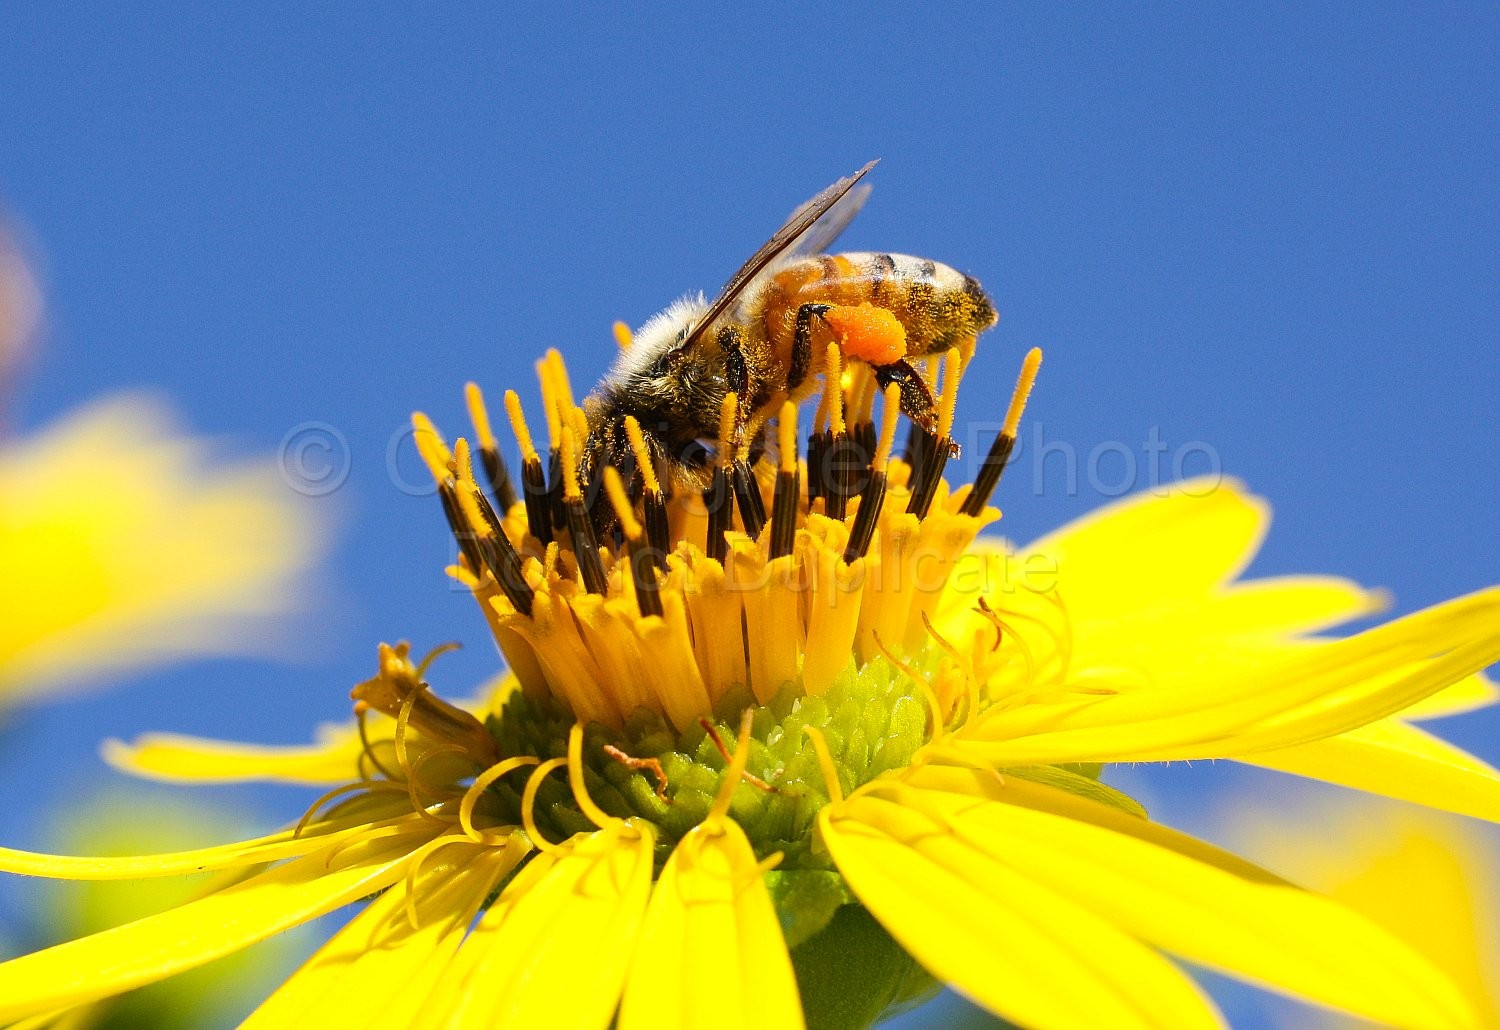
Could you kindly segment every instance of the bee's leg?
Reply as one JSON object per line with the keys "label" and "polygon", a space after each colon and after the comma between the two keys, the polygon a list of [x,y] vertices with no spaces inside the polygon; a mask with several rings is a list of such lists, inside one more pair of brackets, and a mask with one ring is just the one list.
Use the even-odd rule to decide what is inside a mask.
{"label": "bee's leg", "polygon": [[790,392],[796,390],[805,379],[811,366],[812,353],[811,334],[812,317],[824,315],[830,309],[831,305],[818,303],[806,303],[798,307],[796,314],[793,343],[786,384],[786,389]]}
{"label": "bee's leg", "polygon": [[938,433],[936,402],[929,385],[920,370],[904,359],[887,364],[872,366],[878,383],[882,389],[895,382],[899,386],[901,409],[917,426],[935,437]]}
{"label": "bee's leg", "polygon": [[747,393],[749,386],[748,372],[739,327],[728,324],[719,331],[718,343],[725,352],[725,377],[727,388],[738,396],[738,405],[734,430],[734,437],[736,444],[741,440],[751,406]]}

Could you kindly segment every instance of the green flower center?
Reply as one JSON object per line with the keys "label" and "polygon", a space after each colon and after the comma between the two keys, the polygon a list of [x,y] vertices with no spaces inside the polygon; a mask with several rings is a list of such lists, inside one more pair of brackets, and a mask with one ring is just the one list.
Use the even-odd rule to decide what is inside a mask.
{"label": "green flower center", "polygon": [[[890,770],[904,768],[927,739],[928,711],[917,686],[882,657],[856,670],[852,661],[826,693],[805,697],[799,683],[788,683],[768,705],[757,705],[746,690],[729,691],[717,708],[715,718],[677,733],[654,711],[639,708],[619,733],[594,723],[585,734],[584,780],[591,798],[609,815],[651,823],[656,832],[658,866],[664,862],[677,842],[708,815],[728,763],[722,749],[733,749],[740,712],[754,711],[746,776],[733,795],[730,813],[745,831],[761,859],[780,851],[782,870],[831,870],[831,861],[815,844],[816,815],[830,800],[824,773],[805,727],[821,729],[833,755],[842,790],[846,793]],[[502,754],[529,754],[544,758],[565,756],[567,733],[574,717],[549,701],[534,700],[517,691],[487,724]],[[533,813],[538,827],[553,842],[595,828],[579,808],[564,777],[554,775],[540,787]],[[522,792],[529,770],[522,769],[491,787],[505,815],[520,819]]]}

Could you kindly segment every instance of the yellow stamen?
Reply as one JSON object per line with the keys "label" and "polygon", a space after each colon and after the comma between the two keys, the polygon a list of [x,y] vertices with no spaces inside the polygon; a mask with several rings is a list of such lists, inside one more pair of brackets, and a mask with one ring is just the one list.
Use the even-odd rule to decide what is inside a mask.
{"label": "yellow stamen", "polygon": [[548,431],[548,441],[549,449],[559,448],[561,441],[561,409],[562,399],[553,364],[550,360],[545,357],[534,365],[539,380],[543,409]]}
{"label": "yellow stamen", "polygon": [[803,728],[812,742],[825,780],[825,785],[829,795],[830,804],[835,805],[842,803],[844,797],[836,765],[822,730],[815,726],[808,725]]}
{"label": "yellow stamen", "polygon": [[886,471],[894,443],[895,434],[900,413],[900,388],[898,384],[892,383],[886,387],[884,392],[882,422],[875,454],[871,465],[872,471],[879,472]]}
{"label": "yellow stamen", "polygon": [[959,380],[961,375],[961,361],[957,351],[951,349],[944,355],[943,368],[943,390],[939,402],[938,432],[940,437],[950,439],[958,393]]}
{"label": "yellow stamen", "polygon": [[293,837],[299,837],[322,806],[338,797],[364,789],[372,792],[405,793],[405,787],[401,784],[361,780],[336,787],[327,791],[314,800],[294,828]]}
{"label": "yellow stamen", "polygon": [[524,461],[539,461],[539,456],[534,444],[533,439],[525,419],[519,398],[514,390],[507,390],[504,396],[504,402],[513,432],[517,439]]}
{"label": "yellow stamen", "polygon": [[750,751],[749,743],[753,724],[754,710],[748,707],[742,714],[740,728],[734,753],[726,770],[718,792],[708,814],[704,820],[705,824],[717,823],[728,815],[733,794],[746,770]]}
{"label": "yellow stamen", "polygon": [[[454,466],[456,474],[456,495],[461,510],[472,531],[481,537],[488,537],[492,531],[480,507],[477,497],[478,488],[473,476],[471,454],[467,440],[461,437],[454,444]],[[483,578],[484,569],[474,569],[473,575]]]}
{"label": "yellow stamen", "polygon": [[433,799],[433,803],[441,803],[452,799],[457,793],[450,790],[441,791],[435,790],[421,780],[421,771],[431,759],[448,754],[464,754],[463,749],[457,745],[446,745],[422,752],[411,765],[411,774],[406,782],[409,801],[414,811],[426,820],[445,827],[450,826],[453,821],[451,817],[442,816],[426,809],[429,802],[424,801],[421,795],[423,791]]}
{"label": "yellow stamen", "polygon": [[604,485],[607,495],[619,521],[622,531],[628,540],[635,542],[640,540],[643,534],[643,527],[636,518],[618,471],[612,466],[607,466],[604,471]]}
{"label": "yellow stamen", "polygon": [[829,398],[826,388],[819,395],[818,403],[814,413],[813,428],[814,433],[823,433],[827,428]]}
{"label": "yellow stamen", "polygon": [[617,321],[612,324],[612,331],[615,339],[621,350],[628,350],[633,342],[633,335],[630,327],[623,322]]}
{"label": "yellow stamen", "polygon": [[358,733],[363,748],[362,757],[368,758],[378,772],[387,778],[392,780],[396,778],[384,765],[377,756],[368,735],[367,717],[369,710],[369,706],[363,702],[355,703],[354,709]]}
{"label": "yellow stamen", "polygon": [[1002,433],[1007,436],[1015,438],[1019,423],[1034,385],[1042,358],[1041,348],[1032,348],[1025,357],[1005,418]]}
{"label": "yellow stamen", "polygon": [[436,483],[440,485],[451,476],[450,465],[453,456],[440,432],[423,412],[414,412],[410,418],[414,431],[414,441],[420,455],[426,464]]}
{"label": "yellow stamen", "polygon": [[586,443],[590,435],[590,430],[585,412],[581,407],[573,406],[569,412],[569,419],[577,439],[581,443]]}
{"label": "yellow stamen", "polygon": [[565,360],[559,349],[553,348],[548,350],[545,357],[552,364],[554,381],[558,390],[559,402],[564,405],[564,410],[574,410],[577,406]]}
{"label": "yellow stamen", "polygon": [[536,796],[546,776],[554,770],[567,764],[567,758],[553,758],[539,764],[529,777],[523,791],[521,806],[521,816],[524,830],[534,846],[541,852],[554,853],[560,850],[558,846],[547,840],[536,824],[534,811]]}
{"label": "yellow stamen", "polygon": [[503,841],[509,834],[484,834],[477,830],[473,823],[473,812],[479,800],[490,786],[503,776],[521,767],[540,764],[540,760],[530,755],[507,759],[489,768],[479,775],[465,793],[460,803],[459,822],[465,834],[477,844],[497,844]]}
{"label": "yellow stamen", "polygon": [[563,430],[561,438],[561,447],[563,478],[563,499],[568,502],[581,501],[582,495],[578,480],[578,442],[574,431],[570,426]]}
{"label": "yellow stamen", "polygon": [[829,344],[828,348],[824,375],[825,379],[825,395],[827,402],[830,427],[835,436],[844,434],[846,430],[841,382],[842,374],[842,354],[836,344]]}
{"label": "yellow stamen", "polygon": [[641,473],[645,489],[649,492],[661,492],[661,487],[640,424],[634,416],[626,415],[624,422],[627,437]]}
{"label": "yellow stamen", "polygon": [[474,427],[480,449],[497,449],[498,447],[482,392],[477,384],[471,381],[466,384],[465,389],[466,402],[471,421]]}
{"label": "yellow stamen", "polygon": [[405,913],[413,931],[421,929],[417,903],[416,880],[424,861],[439,849],[455,843],[470,843],[464,836],[455,834],[435,838],[420,847],[410,856],[404,884],[406,892],[404,903]]}
{"label": "yellow stamen", "polygon": [[879,633],[873,633],[872,637],[876,646],[891,664],[921,689],[929,710],[930,725],[930,736],[936,738],[942,735],[946,720],[941,703],[930,683],[907,664],[900,660],[881,640]]}
{"label": "yellow stamen", "polygon": [[960,358],[962,369],[966,371],[971,362],[977,347],[977,336],[971,336],[959,342],[957,348]]}
{"label": "yellow stamen", "polygon": [[738,399],[734,392],[728,392],[721,403],[718,443],[718,460],[721,465],[728,465],[734,458],[734,427],[737,419]]}
{"label": "yellow stamen", "polygon": [[[423,678],[426,672],[436,660],[446,654],[461,650],[463,645],[457,641],[449,641],[432,648],[415,667],[413,674],[415,678],[419,680]],[[474,482],[470,473],[470,483]]]}
{"label": "yellow stamen", "polygon": [[576,723],[571,727],[569,735],[567,763],[570,783],[576,803],[581,813],[596,825],[602,828],[617,820],[597,806],[588,793],[584,780],[583,756],[584,730],[582,724]]}
{"label": "yellow stamen", "polygon": [[968,700],[968,710],[965,714],[962,724],[966,725],[978,716],[980,708],[980,696],[978,682],[973,670],[973,664],[962,655],[955,646],[937,631],[927,613],[923,611],[921,615],[922,622],[928,634],[944,651],[961,671],[965,678],[966,695]]}
{"label": "yellow stamen", "polygon": [[798,469],[796,406],[792,401],[786,401],[781,407],[778,419],[779,471],[786,473],[796,473]]}

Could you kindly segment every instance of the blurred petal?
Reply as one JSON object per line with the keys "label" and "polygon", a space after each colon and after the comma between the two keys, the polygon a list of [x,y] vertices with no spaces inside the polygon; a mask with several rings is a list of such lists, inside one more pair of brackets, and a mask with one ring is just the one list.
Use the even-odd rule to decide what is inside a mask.
{"label": "blurred petal", "polygon": [[1500,688],[1481,671],[1402,711],[1402,719],[1420,720],[1450,716],[1473,711],[1496,703],[1500,698]]}
{"label": "blurred petal", "polygon": [[1266,751],[1239,757],[1240,761],[1469,816],[1500,822],[1500,772],[1469,753],[1417,728],[1395,719],[1385,719],[1329,738],[1285,749]]}
{"label": "blurred petal", "polygon": [[415,838],[409,835],[376,841],[372,846],[346,849],[330,868],[331,854],[325,850],[276,867],[216,893],[158,915],[17,958],[0,965],[0,1019],[13,1019],[82,1003],[132,989],[225,955],[386,887],[399,879]]}
{"label": "blurred petal", "polygon": [[[1481,1026],[1500,1026],[1500,918],[1500,884],[1496,878],[1500,855],[1494,834],[1461,819],[1370,799],[1322,802],[1310,800],[1289,807],[1282,798],[1274,812],[1249,802],[1230,813],[1230,832],[1241,847],[1262,856],[1376,922],[1427,956],[1461,987],[1481,1015]],[[1315,837],[1300,830],[1310,821],[1320,827]]]}
{"label": "blurred petal", "polygon": [[319,743],[311,746],[284,746],[256,745],[163,733],[146,734],[129,743],[116,740],[106,741],[101,749],[104,759],[115,768],[148,779],[170,782],[222,783],[264,781],[316,786],[331,785],[347,781],[356,774],[362,747],[356,729],[347,725],[326,725],[318,730]]}
{"label": "blurred petal", "polygon": [[175,435],[161,407],[134,396],[96,403],[29,439],[0,447],[0,561],[8,587],[0,596],[0,692],[14,699],[96,675],[182,655],[263,650],[272,639],[249,630],[257,623],[265,629],[291,605],[293,577],[312,560],[316,541],[304,513],[270,462],[212,462],[204,442]]}

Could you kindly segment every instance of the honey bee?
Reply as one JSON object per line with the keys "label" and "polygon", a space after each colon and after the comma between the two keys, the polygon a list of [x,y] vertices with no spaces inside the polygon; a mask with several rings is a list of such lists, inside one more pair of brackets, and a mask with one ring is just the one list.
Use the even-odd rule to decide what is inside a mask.
{"label": "honey bee", "polygon": [[640,424],[657,465],[677,487],[702,490],[714,455],[705,443],[718,437],[722,403],[731,390],[739,399],[736,439],[751,439],[785,400],[801,400],[814,388],[830,343],[836,343],[844,357],[868,363],[881,387],[899,384],[902,411],[916,424],[932,431],[937,421],[932,390],[914,361],[968,343],[997,322],[996,309],[976,280],[942,263],[904,255],[877,253],[824,253],[868,198],[869,186],[858,184],[876,162],[871,162],[799,206],[780,229],[746,261],[711,302],[700,293],[682,298],[644,324],[584,404],[589,430],[586,464],[632,466],[623,420],[632,415]]}

